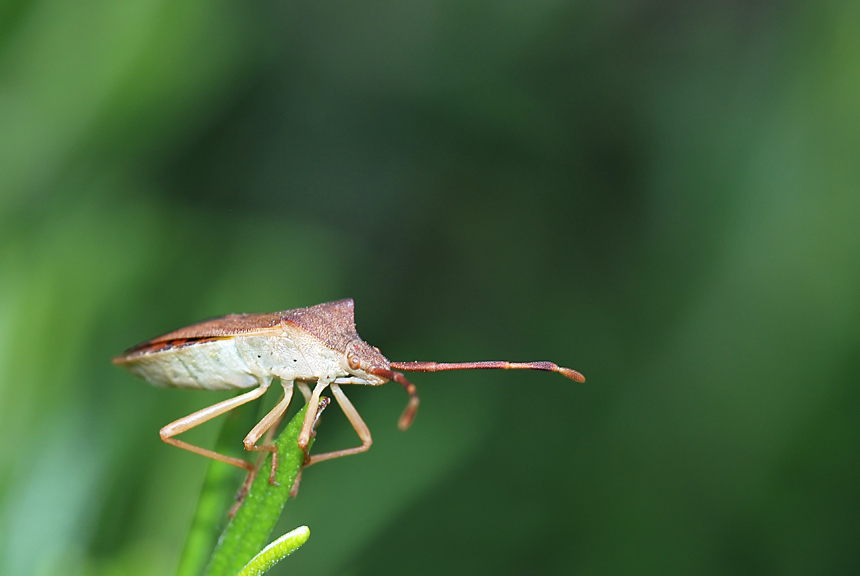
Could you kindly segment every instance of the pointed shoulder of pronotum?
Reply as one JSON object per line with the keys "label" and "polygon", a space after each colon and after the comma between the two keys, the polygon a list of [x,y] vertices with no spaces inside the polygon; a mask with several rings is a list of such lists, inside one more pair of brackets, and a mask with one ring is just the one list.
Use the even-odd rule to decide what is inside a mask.
{"label": "pointed shoulder of pronotum", "polygon": [[356,330],[354,318],[354,303],[352,299],[344,299],[337,301],[325,303],[310,307],[291,310],[283,312],[283,320],[292,323],[311,335],[328,347],[337,351],[344,352],[349,344],[359,338]]}

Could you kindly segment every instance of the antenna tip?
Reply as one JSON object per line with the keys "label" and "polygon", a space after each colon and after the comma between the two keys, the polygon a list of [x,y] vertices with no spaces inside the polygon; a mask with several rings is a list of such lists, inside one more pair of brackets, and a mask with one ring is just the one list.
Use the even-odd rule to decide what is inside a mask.
{"label": "antenna tip", "polygon": [[582,383],[586,381],[585,377],[580,373],[574,370],[569,368],[559,367],[558,371],[563,375],[575,381]]}

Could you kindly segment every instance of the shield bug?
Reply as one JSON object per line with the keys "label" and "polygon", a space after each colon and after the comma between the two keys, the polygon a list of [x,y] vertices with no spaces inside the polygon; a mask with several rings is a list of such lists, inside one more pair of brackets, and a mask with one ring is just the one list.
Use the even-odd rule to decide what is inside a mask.
{"label": "shield bug", "polygon": [[312,406],[318,406],[322,393],[328,386],[361,440],[360,446],[308,456],[307,449],[317,410],[308,410],[298,440],[307,464],[366,451],[372,444],[371,432],[340,387],[347,384],[377,386],[393,380],[401,384],[410,396],[409,402],[399,421],[399,428],[405,430],[410,426],[420,401],[415,387],[400,371],[432,372],[468,369],[528,369],[558,372],[576,382],[586,381],[579,372],[548,362],[513,363],[504,361],[449,363],[423,362],[391,362],[376,348],[363,341],[356,332],[352,298],[269,314],[237,314],[204,321],[139,344],[112,361],[156,386],[218,390],[236,389],[249,391],[210,406],[175,421],[162,428],[159,434],[164,442],[254,472],[254,465],[242,459],[231,457],[178,440],[175,436],[263,395],[276,377],[284,389],[283,397],[244,438],[245,450],[272,452],[273,458],[270,479],[273,483],[277,466],[277,450],[274,444],[257,444],[263,435],[277,424],[289,406],[295,385]]}

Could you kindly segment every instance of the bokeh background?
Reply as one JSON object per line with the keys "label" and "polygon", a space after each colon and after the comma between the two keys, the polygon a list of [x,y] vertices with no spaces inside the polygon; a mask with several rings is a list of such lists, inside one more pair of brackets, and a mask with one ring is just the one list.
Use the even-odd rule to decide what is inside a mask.
{"label": "bokeh background", "polygon": [[[0,574],[163,575],[175,571],[207,465],[206,459],[163,445],[156,432],[166,423],[225,397],[216,393],[155,389],[109,363],[130,345],[202,319],[233,312],[267,312],[353,297],[361,336],[395,360],[552,360],[585,373],[585,386],[545,372],[472,372],[413,375],[423,402],[412,430],[401,434],[395,422],[407,399],[400,386],[346,390],[375,434],[371,451],[309,469],[278,530],[309,524],[311,541],[272,574],[856,574],[860,568],[860,52],[860,4],[853,2],[479,2],[103,1],[9,0],[0,11]],[[316,450],[352,446],[357,440],[339,409],[324,414]],[[216,422],[187,434],[189,440],[210,446],[220,428]]]}

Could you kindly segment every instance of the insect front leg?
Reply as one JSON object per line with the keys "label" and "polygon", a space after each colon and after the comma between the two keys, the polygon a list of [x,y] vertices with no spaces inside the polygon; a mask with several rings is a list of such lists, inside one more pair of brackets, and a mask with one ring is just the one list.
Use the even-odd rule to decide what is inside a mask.
{"label": "insect front leg", "polygon": [[317,382],[311,395],[311,399],[308,403],[309,407],[305,415],[302,428],[299,435],[297,443],[304,453],[305,457],[305,465],[310,461],[307,448],[317,414],[317,409],[315,409],[319,404],[320,395],[332,380],[321,378]]}
{"label": "insect front leg", "polygon": [[368,450],[372,443],[372,438],[369,429],[355,408],[348,399],[337,383],[331,383],[331,389],[333,394],[361,440],[363,444],[353,448],[338,450],[326,453],[311,456],[306,465],[310,465],[322,461],[348,455],[360,453]]}
{"label": "insect front leg", "polygon": [[[305,452],[305,467],[318,462],[343,456],[360,453],[368,450],[373,442],[369,429],[342,390],[337,382],[349,383],[348,379],[338,379],[330,384],[332,392],[353,427],[362,441],[361,445],[353,448],[338,450],[317,455],[309,456],[306,449],[307,441],[302,445],[302,436],[299,437],[299,445]],[[296,497],[303,471],[303,467],[299,473],[290,492],[290,497]],[[319,395],[326,386],[318,383],[314,391],[314,397],[318,399]],[[315,418],[310,421],[313,427]],[[305,424],[309,421],[306,414]],[[308,441],[310,436],[308,431]]]}

